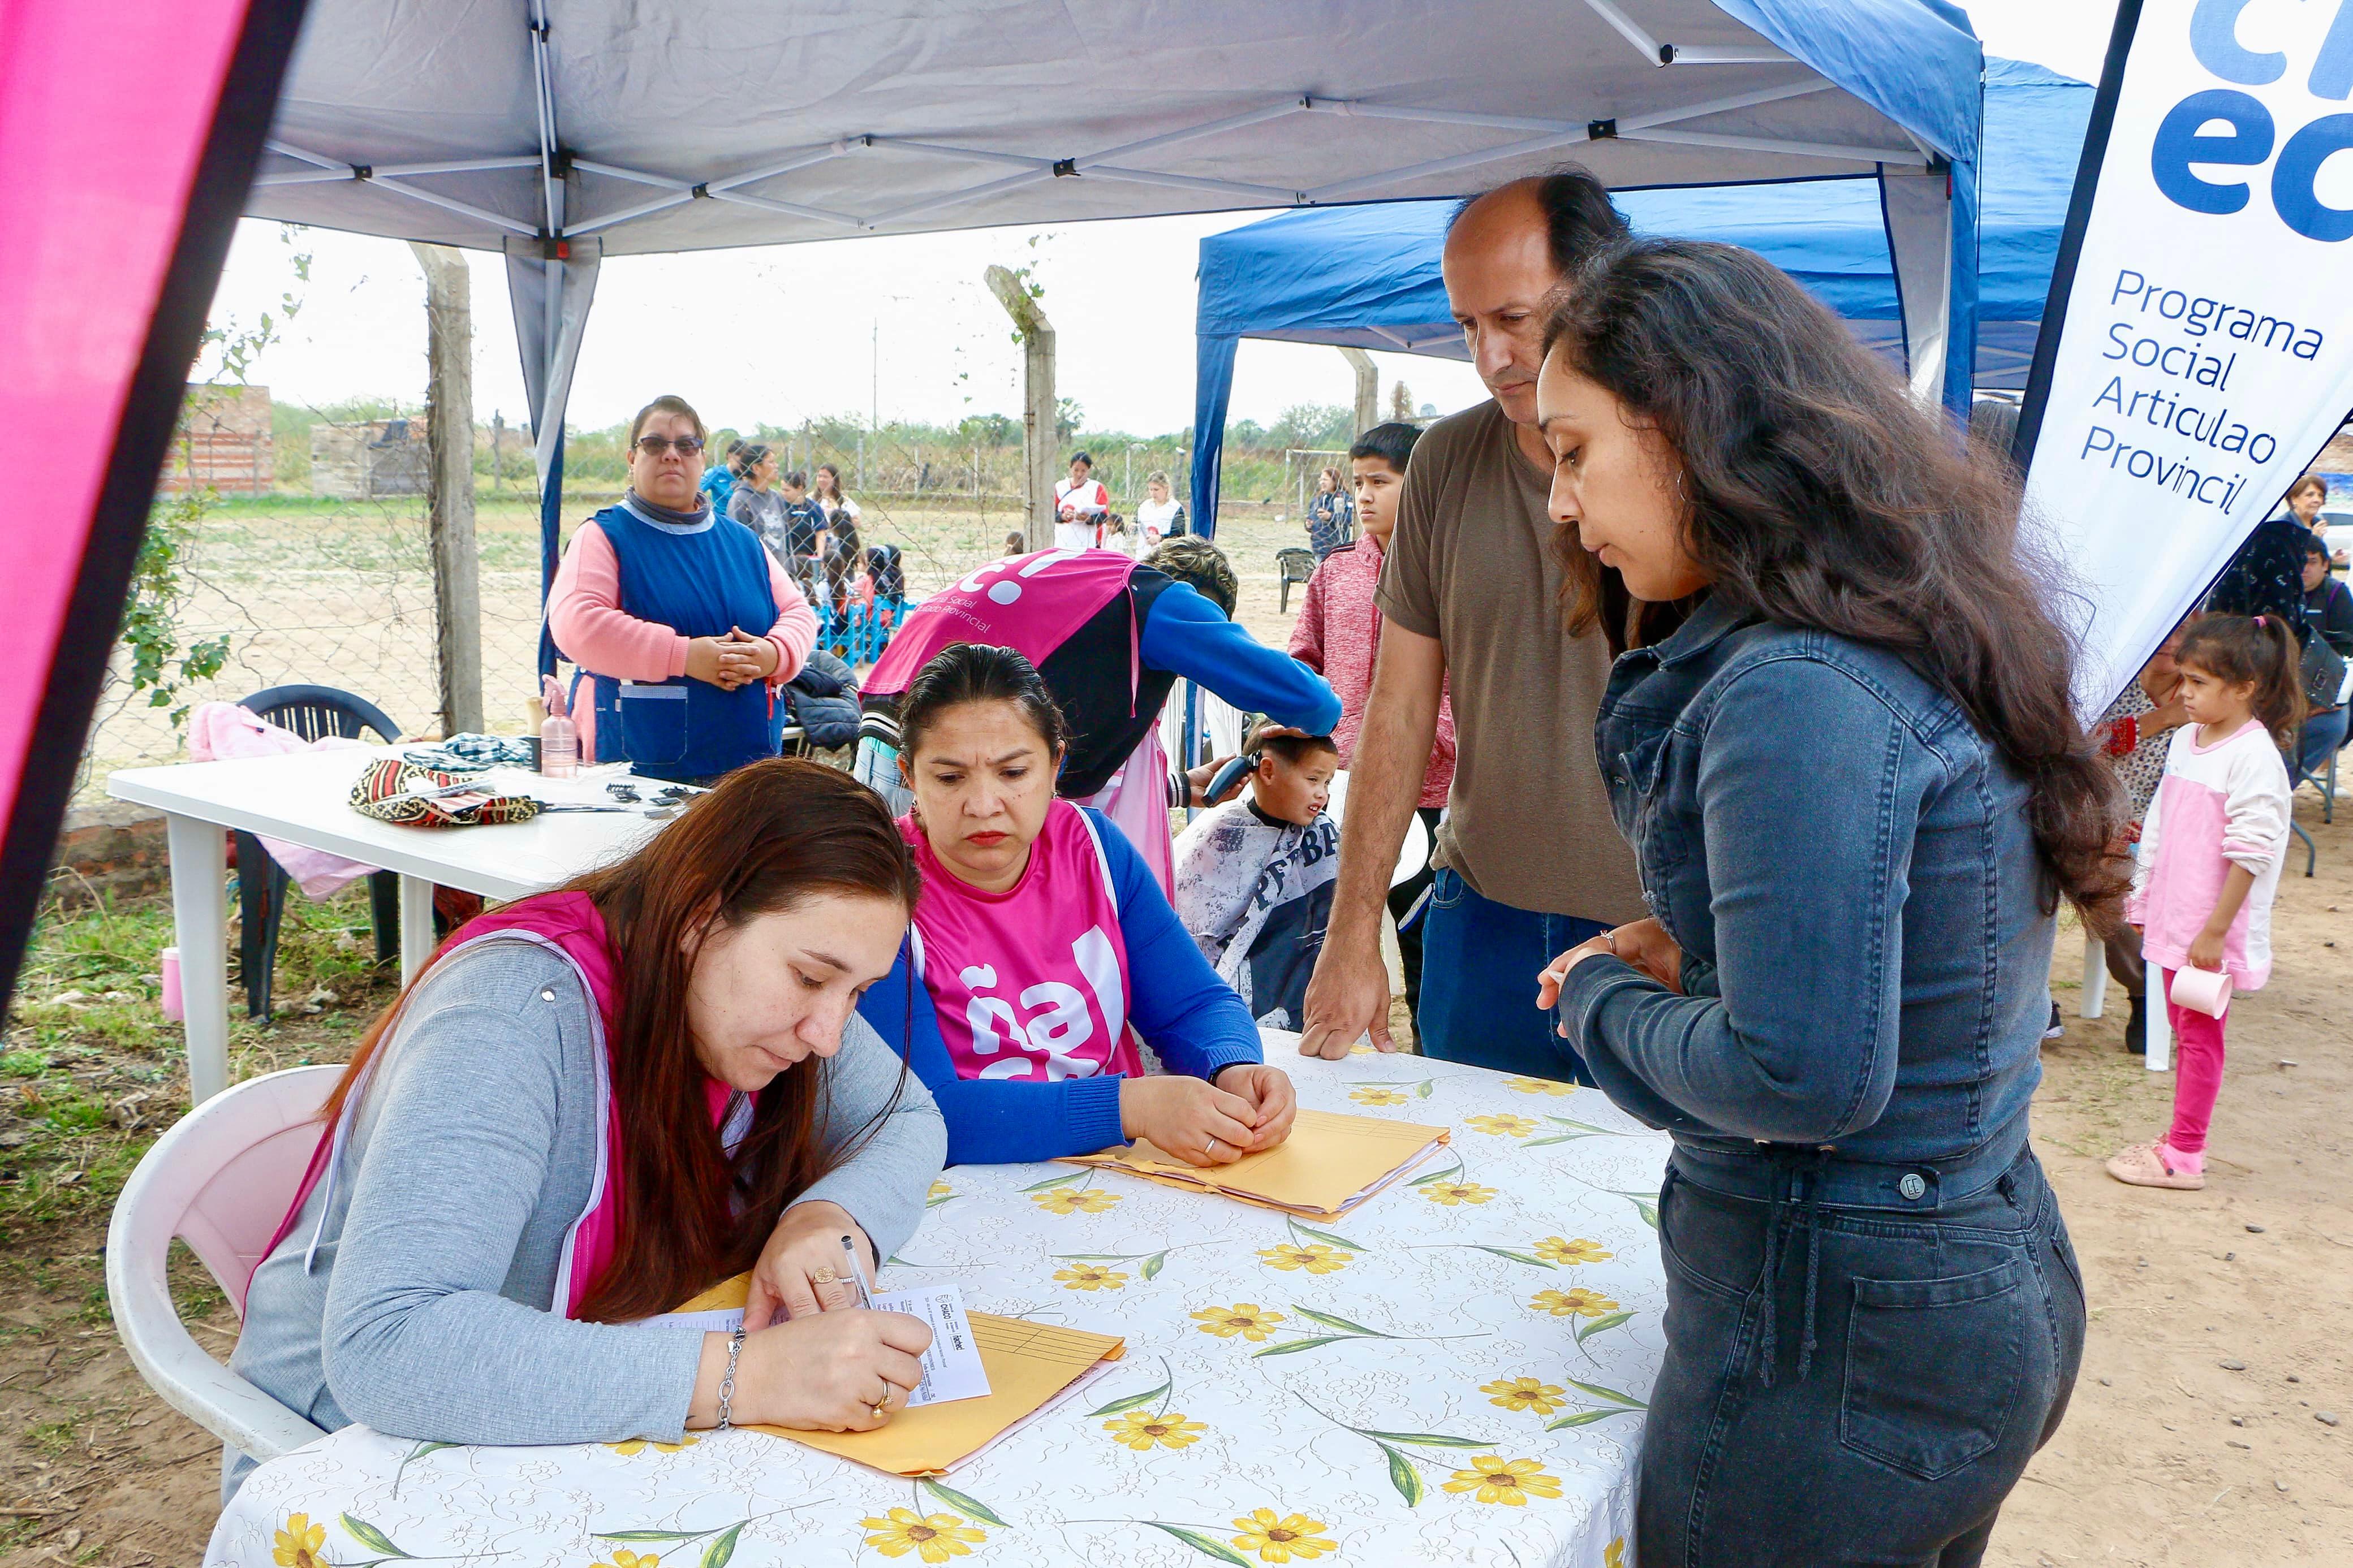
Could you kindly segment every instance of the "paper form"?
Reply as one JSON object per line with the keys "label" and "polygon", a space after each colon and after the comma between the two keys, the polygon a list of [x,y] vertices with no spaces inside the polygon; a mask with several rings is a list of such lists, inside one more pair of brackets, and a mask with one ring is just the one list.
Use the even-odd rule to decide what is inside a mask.
{"label": "paper form", "polygon": [[[1124,1339],[964,1310],[956,1287],[875,1294],[876,1307],[910,1310],[895,1303],[944,1294],[954,1298],[979,1363],[983,1390],[973,1394],[937,1395],[928,1404],[895,1413],[885,1426],[871,1432],[847,1433],[795,1430],[765,1426],[744,1427],[787,1438],[899,1476],[944,1475],[1070,1394],[1104,1364],[1124,1355]],[[748,1273],[723,1282],[648,1325],[701,1325],[706,1320],[740,1319],[750,1284]]]}
{"label": "paper form", "polygon": [[1071,1157],[1066,1163],[1123,1170],[1163,1184],[1211,1191],[1251,1204],[1311,1216],[1330,1218],[1344,1215],[1432,1154],[1451,1135],[1444,1128],[1301,1109],[1284,1144],[1224,1165],[1196,1167],[1179,1162],[1145,1142],[1090,1155]]}

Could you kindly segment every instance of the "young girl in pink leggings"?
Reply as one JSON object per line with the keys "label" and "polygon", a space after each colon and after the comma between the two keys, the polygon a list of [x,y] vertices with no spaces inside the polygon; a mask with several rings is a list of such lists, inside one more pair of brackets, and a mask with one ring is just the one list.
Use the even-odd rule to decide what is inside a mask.
{"label": "young girl in pink leggings", "polygon": [[2200,1190],[2209,1123],[2223,1074],[2224,1021],[2170,1001],[2175,973],[2186,967],[2225,972],[2236,992],[2258,990],[2269,977],[2271,910],[2289,836],[2292,789],[2280,750],[2295,736],[2302,716],[2297,643],[2279,617],[2208,615],[2192,622],[2175,657],[2182,677],[2179,697],[2191,721],[2176,731],[2157,795],[2147,815],[2127,917],[2142,934],[2144,959],[2159,975],[2179,1049],[2173,1121],[2162,1139],[2124,1152],[2106,1163],[2110,1173],[2129,1185]]}

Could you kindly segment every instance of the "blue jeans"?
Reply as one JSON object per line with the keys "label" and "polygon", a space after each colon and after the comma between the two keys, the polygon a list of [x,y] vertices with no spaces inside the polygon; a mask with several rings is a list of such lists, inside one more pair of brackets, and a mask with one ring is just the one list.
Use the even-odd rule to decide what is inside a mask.
{"label": "blue jeans", "polygon": [[2297,765],[2300,774],[2311,776],[2316,780],[2325,779],[2330,757],[2347,742],[2349,718],[2353,718],[2353,710],[2342,707],[2306,718],[2299,737]]}
{"label": "blue jeans", "polygon": [[2033,1454],[2060,1425],[2079,1368],[2087,1319],[2081,1276],[2055,1200],[2031,1150],[2021,1152],[1989,1187],[1945,1202],[1929,1187],[1917,1211],[1837,1202],[1838,1162],[1819,1164],[1781,1146],[1782,1162],[1752,1161],[1765,1179],[1739,1196],[1705,1185],[1721,1173],[1686,1173],[1680,1150],[1667,1173],[1659,1205],[1660,1247],[1667,1284],[1666,1352],[1646,1419],[1638,1497],[1638,1554],[1644,1568],[1972,1568],[1980,1562],[2000,1506]]}
{"label": "blue jeans", "polygon": [[1486,899],[1450,868],[1436,875],[1424,923],[1420,995],[1415,1023],[1423,1054],[1505,1072],[1593,1084],[1581,1058],[1556,1031],[1554,1014],[1535,1006],[1537,974],[1558,954],[1612,928],[1609,924],[1571,916],[1525,910]]}

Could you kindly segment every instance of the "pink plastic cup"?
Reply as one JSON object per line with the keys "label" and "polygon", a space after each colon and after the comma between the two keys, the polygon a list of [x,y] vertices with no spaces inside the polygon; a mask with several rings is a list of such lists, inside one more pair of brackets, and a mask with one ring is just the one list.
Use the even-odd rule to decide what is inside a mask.
{"label": "pink plastic cup", "polygon": [[2227,972],[2186,968],[2175,972],[2169,992],[2171,1002],[2183,1008],[2218,1018],[2225,1015],[2232,992],[2232,983]]}
{"label": "pink plastic cup", "polygon": [[161,1000],[164,1016],[171,1022],[183,1022],[185,1018],[179,951],[175,946],[164,948],[160,952],[161,973]]}

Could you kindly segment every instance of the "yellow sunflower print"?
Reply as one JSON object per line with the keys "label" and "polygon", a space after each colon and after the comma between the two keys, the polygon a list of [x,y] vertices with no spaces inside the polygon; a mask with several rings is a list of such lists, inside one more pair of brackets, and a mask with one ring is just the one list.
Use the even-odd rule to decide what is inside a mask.
{"label": "yellow sunflower print", "polygon": [[[603,1445],[622,1457],[632,1457],[649,1448],[660,1453],[676,1453],[698,1444],[702,1439],[700,1435],[689,1433],[678,1443],[663,1442],[641,1437]],[[628,1564],[620,1564],[617,1568],[629,1568]]]}
{"label": "yellow sunflower print", "polygon": [[1618,1309],[1620,1303],[1595,1291],[1583,1288],[1576,1288],[1566,1291],[1551,1289],[1540,1291],[1529,1302],[1531,1309],[1558,1317],[1581,1316],[1595,1319]]}
{"label": "yellow sunflower print", "polygon": [[1491,1453],[1472,1458],[1468,1468],[1455,1472],[1452,1479],[1443,1484],[1443,1489],[1451,1493],[1475,1492],[1475,1501],[1523,1507],[1530,1497],[1558,1498],[1561,1494],[1559,1481],[1542,1468],[1541,1462],[1534,1458],[1506,1460]]}
{"label": "yellow sunflower print", "polygon": [[887,1557],[901,1557],[917,1552],[924,1563],[943,1563],[954,1556],[970,1555],[970,1547],[986,1540],[985,1531],[966,1525],[962,1516],[945,1512],[924,1517],[905,1507],[892,1507],[886,1518],[866,1517],[860,1523],[871,1531],[864,1542]]}
{"label": "yellow sunflower print", "polygon": [[1327,1528],[1323,1522],[1296,1513],[1278,1517],[1273,1510],[1261,1507],[1248,1516],[1236,1518],[1232,1521],[1239,1533],[1231,1539],[1234,1545],[1246,1552],[1255,1552],[1263,1563],[1285,1563],[1295,1558],[1311,1560],[1337,1550],[1336,1542],[1317,1533]]}
{"label": "yellow sunflower print", "polygon": [[934,1180],[927,1192],[927,1202],[934,1203],[947,1199],[955,1195],[953,1187],[944,1180]]}
{"label": "yellow sunflower print", "polygon": [[1556,1264],[1577,1264],[1607,1260],[1614,1257],[1613,1253],[1604,1248],[1597,1242],[1586,1238],[1570,1239],[1556,1237],[1540,1239],[1532,1248],[1537,1257]]}
{"label": "yellow sunflower print", "polygon": [[1622,1536],[1612,1541],[1605,1549],[1605,1568],[1623,1568],[1624,1540]]}
{"label": "yellow sunflower print", "polygon": [[1343,1268],[1351,1261],[1347,1255],[1325,1244],[1306,1244],[1291,1243],[1258,1251],[1258,1257],[1271,1267],[1285,1272],[1303,1269],[1312,1275],[1331,1274]]}
{"label": "yellow sunflower print", "polygon": [[1099,1265],[1088,1264],[1056,1271],[1053,1279],[1067,1289],[1085,1291],[1123,1289],[1129,1277],[1126,1273],[1107,1268]]}
{"label": "yellow sunflower print", "polygon": [[1113,1434],[1113,1440],[1143,1453],[1156,1446],[1176,1450],[1195,1443],[1208,1428],[1204,1424],[1190,1421],[1179,1411],[1156,1415],[1141,1410],[1126,1412],[1115,1419],[1103,1423],[1103,1429]]}
{"label": "yellow sunflower print", "polygon": [[1084,1188],[1064,1187],[1030,1194],[1032,1202],[1050,1214],[1063,1215],[1080,1213],[1092,1214],[1105,1212],[1123,1200],[1120,1194]]}
{"label": "yellow sunflower print", "polygon": [[658,1568],[660,1560],[658,1554],[649,1552],[641,1554],[626,1549],[615,1551],[610,1563],[593,1563],[590,1568]]}
{"label": "yellow sunflower print", "polygon": [[1526,1077],[1511,1077],[1504,1079],[1504,1087],[1518,1092],[1564,1098],[1574,1093],[1577,1086],[1566,1082]]}
{"label": "yellow sunflower print", "polygon": [[1476,1131],[1492,1135],[1512,1137],[1525,1137],[1537,1131],[1539,1124],[1532,1119],[1510,1113],[1497,1113],[1467,1118],[1464,1124]]}
{"label": "yellow sunflower print", "polygon": [[1462,1204],[1483,1205],[1496,1195],[1498,1189],[1461,1181],[1434,1183],[1422,1188],[1422,1194],[1430,1201],[1442,1206],[1455,1206]]}
{"label": "yellow sunflower print", "polygon": [[1390,1086],[1366,1085],[1352,1089],[1348,1097],[1355,1102],[1367,1106],[1383,1107],[1402,1105],[1408,1102],[1408,1095],[1403,1091]]}
{"label": "yellow sunflower print", "polygon": [[1240,1335],[1251,1343],[1262,1342],[1272,1335],[1275,1325],[1286,1320],[1284,1314],[1265,1310],[1253,1303],[1238,1303],[1229,1307],[1215,1307],[1194,1311],[1190,1317],[1200,1325],[1200,1331],[1223,1339]]}
{"label": "yellow sunflower print", "polygon": [[324,1526],[311,1523],[307,1514],[294,1513],[288,1517],[283,1527],[275,1533],[272,1556],[279,1568],[328,1568],[322,1552],[325,1537]]}
{"label": "yellow sunflower print", "polygon": [[1493,1396],[1490,1403],[1506,1409],[1548,1415],[1562,1406],[1565,1390],[1562,1386],[1546,1384],[1533,1376],[1522,1376],[1514,1379],[1500,1380],[1482,1386],[1481,1392]]}

